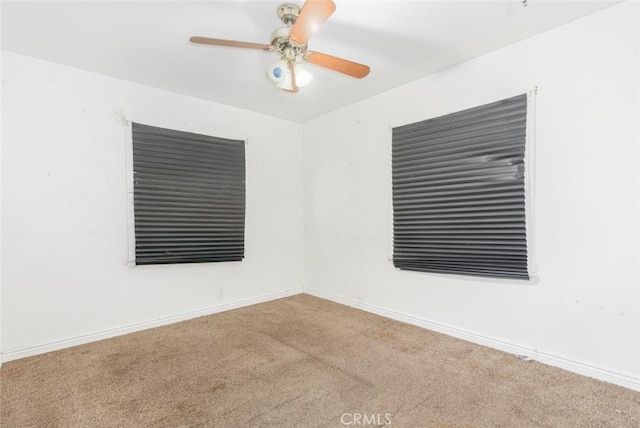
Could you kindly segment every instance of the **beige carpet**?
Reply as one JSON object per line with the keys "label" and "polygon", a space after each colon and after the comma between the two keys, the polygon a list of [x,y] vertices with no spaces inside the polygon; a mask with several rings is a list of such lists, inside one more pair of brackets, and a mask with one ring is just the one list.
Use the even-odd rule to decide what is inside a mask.
{"label": "beige carpet", "polygon": [[321,427],[366,426],[433,427],[640,427],[640,393],[529,361],[520,361],[514,356],[306,295],[301,295],[7,363],[1,369],[1,426],[6,427]]}

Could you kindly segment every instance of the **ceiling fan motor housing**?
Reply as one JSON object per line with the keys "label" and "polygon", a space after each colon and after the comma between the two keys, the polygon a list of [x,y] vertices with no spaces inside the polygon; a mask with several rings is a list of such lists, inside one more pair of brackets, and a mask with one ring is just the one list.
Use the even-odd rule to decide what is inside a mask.
{"label": "ceiling fan motor housing", "polygon": [[271,33],[271,46],[273,47],[273,51],[277,52],[283,59],[290,61],[305,61],[305,57],[307,48],[307,43],[301,44],[293,42],[289,37],[291,27],[280,27]]}
{"label": "ceiling fan motor housing", "polygon": [[289,32],[290,34],[291,27],[281,27],[274,30],[271,34],[271,44],[275,46],[278,44],[281,44],[286,41],[289,37]]}

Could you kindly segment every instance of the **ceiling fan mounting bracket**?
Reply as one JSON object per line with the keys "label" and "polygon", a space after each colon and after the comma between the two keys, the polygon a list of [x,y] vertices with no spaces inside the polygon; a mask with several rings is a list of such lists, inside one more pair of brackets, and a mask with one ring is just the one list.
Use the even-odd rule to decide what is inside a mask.
{"label": "ceiling fan mounting bracket", "polygon": [[301,8],[295,4],[285,3],[278,7],[278,11],[277,12],[279,17],[283,22],[286,25],[290,27],[294,25],[300,13]]}

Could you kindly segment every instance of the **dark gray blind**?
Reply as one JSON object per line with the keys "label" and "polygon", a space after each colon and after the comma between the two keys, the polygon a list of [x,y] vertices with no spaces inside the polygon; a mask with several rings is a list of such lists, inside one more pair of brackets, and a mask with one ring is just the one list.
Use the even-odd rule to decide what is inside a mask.
{"label": "dark gray blind", "polygon": [[244,256],[245,194],[245,149],[244,142],[160,128],[132,123],[133,149],[136,265],[179,263],[241,261]]}
{"label": "dark gray blind", "polygon": [[524,157],[525,149],[527,96],[522,95],[444,116],[394,128],[392,134],[392,167],[394,222],[394,264],[397,268],[416,271],[459,274],[490,277],[528,279],[525,219]]}

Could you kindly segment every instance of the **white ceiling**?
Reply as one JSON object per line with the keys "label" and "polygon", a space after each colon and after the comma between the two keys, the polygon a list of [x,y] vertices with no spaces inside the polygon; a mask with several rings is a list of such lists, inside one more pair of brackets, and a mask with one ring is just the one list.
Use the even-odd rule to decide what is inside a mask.
{"label": "white ceiling", "polygon": [[2,2],[2,48],[8,50],[168,90],[299,122],[303,122],[356,101],[384,92],[442,69],[516,42],[612,5],[617,1],[554,1],[530,0],[525,8],[520,0],[484,1],[377,1],[335,0],[336,11],[309,42],[308,48],[369,65],[372,73],[364,79],[356,79],[310,65],[314,80],[297,94],[287,93],[274,87],[267,75],[267,68],[277,60],[276,54],[254,50],[192,45],[187,40],[193,35],[269,44],[269,34],[282,24],[276,13],[277,6],[286,1],[237,1],[185,2],[150,1],[136,2],[93,1],[77,2]]}

